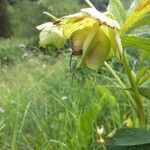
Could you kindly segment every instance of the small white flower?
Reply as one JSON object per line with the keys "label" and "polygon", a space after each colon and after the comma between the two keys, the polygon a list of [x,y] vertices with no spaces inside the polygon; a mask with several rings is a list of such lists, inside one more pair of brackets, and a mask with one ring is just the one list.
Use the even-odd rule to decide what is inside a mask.
{"label": "small white flower", "polygon": [[105,144],[105,140],[102,138],[101,138],[97,141],[101,144]]}
{"label": "small white flower", "polygon": [[4,109],[0,107],[0,113],[4,113]]}
{"label": "small white flower", "polygon": [[28,53],[24,53],[22,56],[23,59],[27,58],[29,55]]}
{"label": "small white flower", "polygon": [[42,67],[45,68],[46,68],[46,64],[43,64]]}
{"label": "small white flower", "polygon": [[17,47],[22,49],[26,49],[27,47],[27,45],[22,43],[23,44],[19,44]]}
{"label": "small white flower", "polygon": [[67,100],[67,98],[68,97],[64,96],[63,95],[62,100]]}
{"label": "small white flower", "polygon": [[97,127],[97,133],[100,137],[103,133],[104,131],[104,128],[102,124],[101,128]]}

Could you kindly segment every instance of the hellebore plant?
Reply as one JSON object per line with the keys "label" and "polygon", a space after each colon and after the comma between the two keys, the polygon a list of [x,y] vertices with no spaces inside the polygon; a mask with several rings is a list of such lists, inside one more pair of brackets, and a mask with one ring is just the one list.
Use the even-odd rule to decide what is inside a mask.
{"label": "hellebore plant", "polygon": [[147,121],[147,117],[144,112],[142,104],[142,95],[147,95],[148,98],[149,95],[143,93],[139,90],[144,83],[147,82],[150,76],[145,76],[147,71],[149,73],[149,68],[147,67],[139,71],[137,75],[132,71],[127,59],[126,54],[124,48],[141,48],[145,50],[150,49],[149,44],[150,40],[128,34],[132,30],[143,25],[147,25],[147,22],[143,20],[149,15],[150,9],[150,0],[135,0],[132,4],[129,10],[127,15],[120,1],[118,0],[111,0],[109,8],[111,12],[102,13],[97,10],[96,9],[89,0],[85,0],[91,8],[87,8],[81,9],[81,11],[75,14],[69,15],[58,19],[51,15],[55,21],[46,23],[36,27],[41,30],[40,37],[40,45],[43,47],[55,47],[59,49],[63,48],[68,39],[71,42],[72,54],[78,56],[77,64],[75,70],[77,70],[82,66],[86,66],[93,70],[98,71],[100,67],[104,64],[116,79],[120,85],[124,89],[129,89],[106,61],[109,57],[117,57],[119,61],[123,64],[127,75],[130,82],[130,91],[125,91],[134,110],[137,116],[139,122],[138,126],[142,128],[146,128]]}

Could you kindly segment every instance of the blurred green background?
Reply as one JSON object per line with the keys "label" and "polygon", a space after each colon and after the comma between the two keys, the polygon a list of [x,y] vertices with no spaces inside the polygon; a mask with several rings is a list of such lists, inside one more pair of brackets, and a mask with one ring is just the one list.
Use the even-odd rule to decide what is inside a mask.
{"label": "blurred green background", "polygon": [[[102,148],[97,141],[96,127],[99,126],[104,125],[105,131],[107,133],[115,128],[121,128],[127,123],[131,124],[136,124],[137,120],[132,119],[136,118],[131,106],[128,102],[123,90],[119,90],[115,80],[105,67],[102,67],[98,74],[91,71],[86,68],[80,71],[79,74],[72,75],[73,71],[69,66],[70,58],[70,49],[65,47],[65,51],[59,50],[55,53],[50,53],[49,50],[39,47],[39,32],[36,28],[36,26],[48,21],[52,21],[50,17],[44,14],[43,11],[46,11],[58,17],[79,11],[82,7],[89,7],[81,0],[0,0],[0,150],[81,150],[98,150]],[[129,83],[123,71],[122,65],[113,59],[110,63],[114,68],[121,79],[127,83]],[[129,59],[132,64],[136,64],[134,69],[139,66],[139,53],[130,51],[131,55]],[[121,0],[126,9],[128,8],[132,0]],[[146,110],[150,110],[150,106],[145,103]],[[98,0],[93,0],[95,5]],[[74,65],[74,57],[71,64]]]}

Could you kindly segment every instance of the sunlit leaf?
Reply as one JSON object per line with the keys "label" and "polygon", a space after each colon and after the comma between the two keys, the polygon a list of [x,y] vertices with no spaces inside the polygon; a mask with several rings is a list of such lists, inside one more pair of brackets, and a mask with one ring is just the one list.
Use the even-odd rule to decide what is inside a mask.
{"label": "sunlit leaf", "polygon": [[149,12],[150,12],[150,0],[143,0],[142,2],[141,0],[138,6],[130,15],[125,22],[121,28],[121,36],[125,36],[123,35],[126,34],[129,30],[131,28],[135,25],[136,25],[137,22],[144,16]]}
{"label": "sunlit leaf", "polygon": [[132,31],[137,28],[141,28],[140,29],[144,26],[149,25],[150,27],[150,13],[148,14],[147,14],[140,19],[135,25],[130,28],[128,32]]}
{"label": "sunlit leaf", "polygon": [[140,59],[143,63],[143,61],[148,60],[149,62],[150,58],[150,51],[143,50],[143,51],[140,56]]}
{"label": "sunlit leaf", "polygon": [[127,11],[127,17],[134,11],[139,4],[141,0],[133,0],[128,10]]}
{"label": "sunlit leaf", "polygon": [[128,118],[124,120],[123,123],[125,125],[127,125],[125,126],[129,128],[133,127],[133,122],[131,118]]}
{"label": "sunlit leaf", "polygon": [[112,12],[113,15],[117,21],[121,24],[123,24],[123,23],[126,19],[126,13],[124,8],[121,2],[119,1],[121,0],[110,0],[108,8],[109,11]]}
{"label": "sunlit leaf", "polygon": [[127,48],[136,48],[145,50],[149,51],[150,49],[150,39],[149,38],[145,38],[139,37],[135,35],[125,35],[123,39],[123,46]]}
{"label": "sunlit leaf", "polygon": [[56,27],[51,27],[53,28],[49,27],[44,28],[41,32],[40,35],[39,39],[40,37],[40,45],[43,47],[47,47],[51,45],[53,45],[57,48],[59,49],[64,47],[66,40],[64,37],[63,32],[63,30]]}
{"label": "sunlit leaf", "polygon": [[102,13],[93,8],[84,8],[86,9],[81,9],[81,13],[82,12],[92,17],[93,18],[94,18],[99,21],[100,25],[106,25],[112,28],[117,29],[118,29],[119,31],[120,27],[119,23],[115,20],[114,20]]}

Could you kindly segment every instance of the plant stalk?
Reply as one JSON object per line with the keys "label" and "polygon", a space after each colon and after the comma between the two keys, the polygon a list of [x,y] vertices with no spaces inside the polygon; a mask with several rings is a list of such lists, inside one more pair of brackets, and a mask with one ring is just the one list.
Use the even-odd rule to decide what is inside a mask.
{"label": "plant stalk", "polygon": [[87,4],[89,6],[92,8],[96,9],[94,5],[88,0],[84,0]]}
{"label": "plant stalk", "polygon": [[48,12],[43,11],[45,12],[42,12],[51,18],[56,21],[59,19],[50,13]]}
{"label": "plant stalk", "polygon": [[[112,68],[107,62],[104,62],[105,67],[108,69],[113,76],[118,82],[120,85],[122,89],[126,89],[126,86],[125,85],[116,73]],[[125,91],[126,95],[127,95],[132,106],[136,109],[136,106],[134,102],[132,97],[128,91]]]}
{"label": "plant stalk", "polygon": [[143,109],[141,97],[138,90],[138,85],[136,83],[136,76],[133,71],[132,71],[128,62],[128,60],[126,54],[123,49],[122,45],[121,40],[119,37],[119,33],[117,32],[113,32],[115,33],[115,37],[118,45],[118,50],[121,55],[122,53],[122,62],[124,66],[126,73],[130,82],[131,87],[132,91],[133,95],[132,93],[132,97],[134,100],[135,105],[136,103],[136,107],[134,107],[134,109],[137,115],[139,123],[139,126],[142,128],[146,128],[147,118],[144,112],[144,109]]}
{"label": "plant stalk", "polygon": [[147,120],[147,118],[145,114],[143,109],[141,97],[138,90],[138,85],[136,84],[136,80],[134,76],[135,76],[131,69],[129,64],[125,53],[123,55],[123,64],[125,68],[125,70],[129,79],[131,86],[131,87],[133,94],[132,96],[136,104],[136,109],[135,109],[139,122],[140,127],[142,128],[146,128]]}
{"label": "plant stalk", "polygon": [[[133,73],[128,62],[125,52],[123,50],[121,40],[119,37],[119,33],[115,31],[114,33],[115,35],[116,40],[118,44],[118,48],[119,54],[124,54],[119,56],[122,56],[122,62],[124,66],[125,70],[131,85],[131,87],[133,94],[131,94],[130,98],[133,96],[132,97],[134,101],[135,105],[133,103],[130,99],[130,101],[133,106],[135,112],[136,112],[139,123],[139,126],[142,128],[146,128],[147,118],[144,112],[144,109],[143,109],[141,97],[138,90],[138,85],[136,83],[136,78],[135,78]],[[117,80],[121,86],[122,87],[124,88],[125,86],[121,80],[112,68],[105,62],[104,65],[105,63],[105,65],[112,74]],[[89,6],[96,9],[92,3],[88,0],[84,0]],[[128,94],[129,95],[130,95],[130,93]]]}

